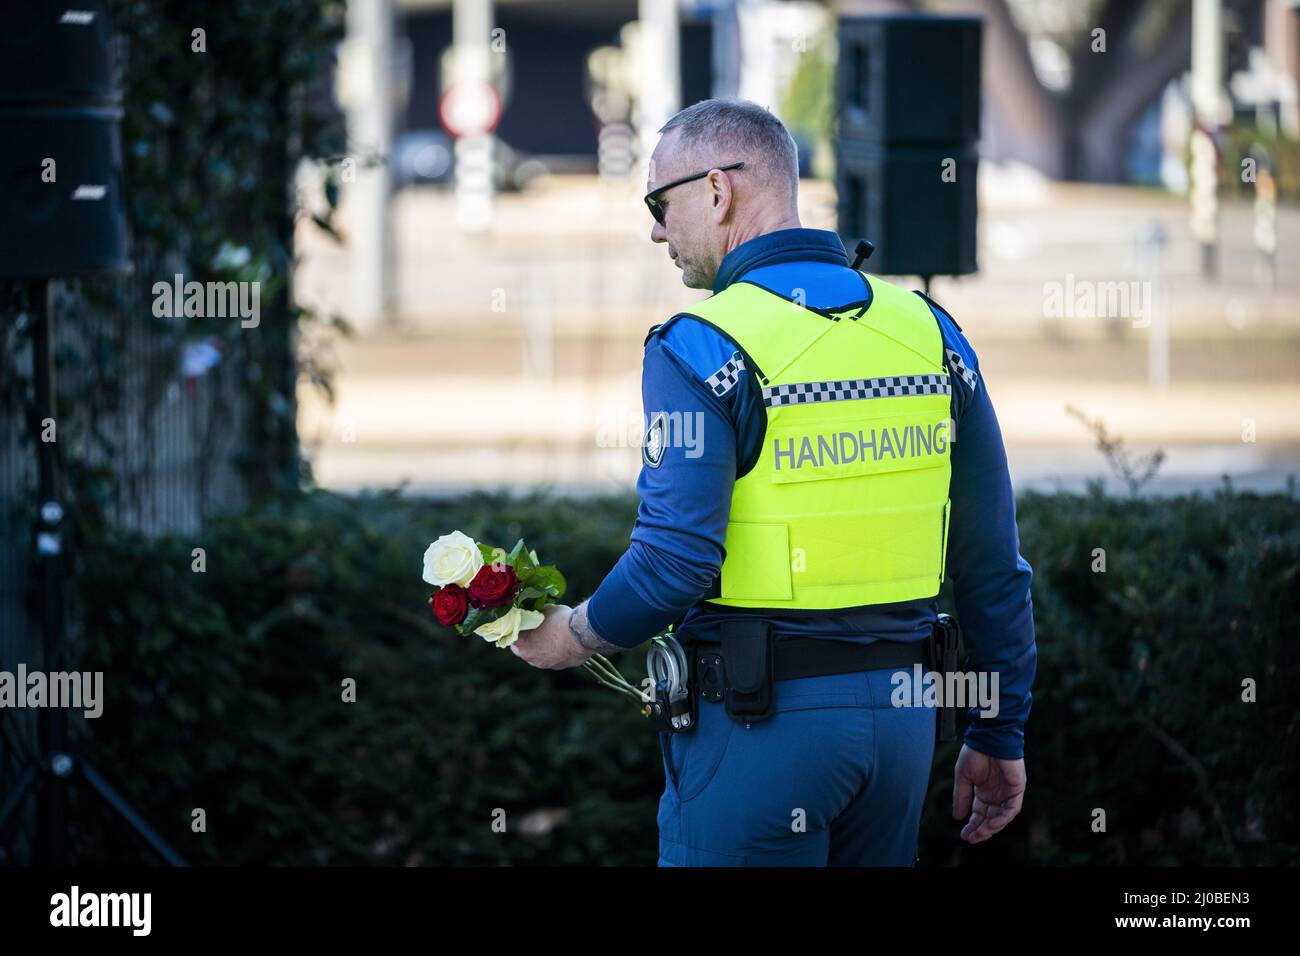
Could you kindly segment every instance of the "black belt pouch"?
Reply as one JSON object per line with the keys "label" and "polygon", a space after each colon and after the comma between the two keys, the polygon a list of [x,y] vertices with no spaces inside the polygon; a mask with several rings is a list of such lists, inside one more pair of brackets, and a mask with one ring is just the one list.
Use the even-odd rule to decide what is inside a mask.
{"label": "black belt pouch", "polygon": [[761,721],[772,715],[774,702],[773,637],[769,621],[761,620],[724,622],[720,627],[721,649],[725,664],[727,687],[725,702],[726,713],[733,719],[747,723]]}
{"label": "black belt pouch", "polygon": [[[942,613],[933,625],[928,647],[927,663],[929,669],[943,675],[953,673],[957,670],[960,638],[959,626],[956,618]],[[936,743],[945,743],[956,738],[957,707],[954,703],[948,702],[937,711]],[[946,679],[943,686],[947,686]]]}

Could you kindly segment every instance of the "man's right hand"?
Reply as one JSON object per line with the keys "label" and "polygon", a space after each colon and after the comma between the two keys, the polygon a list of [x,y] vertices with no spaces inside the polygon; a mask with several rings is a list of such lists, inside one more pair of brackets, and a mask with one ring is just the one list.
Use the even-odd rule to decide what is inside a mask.
{"label": "man's right hand", "polygon": [[953,818],[959,820],[969,814],[969,818],[960,835],[963,840],[973,844],[986,840],[1007,826],[1019,814],[1027,783],[1024,759],[1009,760],[994,758],[963,745],[956,763],[953,796]]}

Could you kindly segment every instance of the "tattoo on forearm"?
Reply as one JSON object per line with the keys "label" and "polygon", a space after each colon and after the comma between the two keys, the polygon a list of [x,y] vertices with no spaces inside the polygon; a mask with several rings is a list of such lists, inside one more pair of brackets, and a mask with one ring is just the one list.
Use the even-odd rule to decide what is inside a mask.
{"label": "tattoo on forearm", "polygon": [[568,620],[569,629],[581,646],[594,653],[605,655],[613,654],[624,649],[620,646],[609,642],[601,638],[590,626],[587,617],[586,602],[573,609]]}

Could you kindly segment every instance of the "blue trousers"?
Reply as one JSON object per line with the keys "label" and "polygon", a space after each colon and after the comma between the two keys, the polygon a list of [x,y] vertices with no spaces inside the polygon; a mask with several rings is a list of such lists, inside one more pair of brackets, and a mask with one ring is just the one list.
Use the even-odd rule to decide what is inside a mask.
{"label": "blue trousers", "polygon": [[723,703],[700,700],[697,728],[684,734],[659,734],[666,780],[659,806],[660,866],[912,866],[915,861],[920,819],[933,757],[936,711],[928,707],[894,707],[891,702],[893,668],[775,682],[775,714],[748,727],[727,716]]}

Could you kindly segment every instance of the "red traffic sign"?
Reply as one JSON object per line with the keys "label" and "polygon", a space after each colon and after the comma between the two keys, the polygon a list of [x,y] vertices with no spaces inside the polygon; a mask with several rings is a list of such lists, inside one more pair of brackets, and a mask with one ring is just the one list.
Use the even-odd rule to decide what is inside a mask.
{"label": "red traffic sign", "polygon": [[439,115],[444,128],[456,137],[489,132],[496,128],[500,119],[502,108],[501,100],[497,91],[490,83],[482,82],[457,83],[443,93],[439,103]]}

